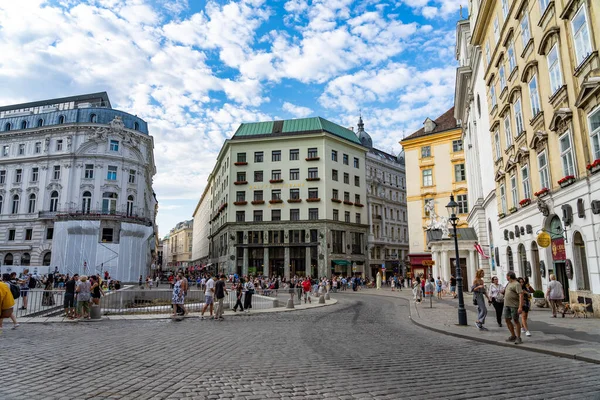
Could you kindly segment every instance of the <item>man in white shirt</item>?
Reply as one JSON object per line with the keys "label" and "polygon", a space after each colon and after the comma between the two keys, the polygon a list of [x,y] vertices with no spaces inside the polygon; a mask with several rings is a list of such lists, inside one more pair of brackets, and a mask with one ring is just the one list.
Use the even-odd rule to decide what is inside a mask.
{"label": "man in white shirt", "polygon": [[210,307],[210,314],[211,318],[215,318],[213,317],[214,291],[215,283],[212,277],[209,276],[209,278],[206,282],[205,299],[205,304],[202,310],[201,315],[201,319],[204,319],[204,314],[208,307]]}

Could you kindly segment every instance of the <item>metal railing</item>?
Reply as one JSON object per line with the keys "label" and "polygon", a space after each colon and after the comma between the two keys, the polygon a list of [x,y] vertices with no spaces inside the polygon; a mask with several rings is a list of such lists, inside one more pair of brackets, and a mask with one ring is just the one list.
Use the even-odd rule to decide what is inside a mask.
{"label": "metal railing", "polygon": [[53,315],[63,309],[64,299],[64,290],[51,290],[47,291],[42,289],[29,289],[29,290],[21,292],[21,296],[15,300],[15,306],[13,307],[13,311],[17,317],[44,317]]}

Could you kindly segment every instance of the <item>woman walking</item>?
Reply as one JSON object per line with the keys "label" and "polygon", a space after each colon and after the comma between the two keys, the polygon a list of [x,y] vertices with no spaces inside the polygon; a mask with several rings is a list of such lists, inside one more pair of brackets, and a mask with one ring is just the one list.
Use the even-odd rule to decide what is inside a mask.
{"label": "woman walking", "polygon": [[562,284],[556,280],[556,276],[552,273],[550,276],[550,281],[547,288],[546,297],[549,301],[551,305],[552,311],[552,317],[556,318],[557,311],[562,307],[562,301],[564,298],[564,290]]}
{"label": "woman walking", "polygon": [[173,305],[173,315],[174,317],[178,316],[178,308],[182,308],[184,316],[187,312],[184,306],[185,296],[185,289],[183,281],[183,274],[179,273],[176,278],[176,282],[173,287],[172,303]]}
{"label": "woman walking", "polygon": [[528,328],[527,319],[528,321],[528,313],[530,309],[531,295],[534,291],[530,285],[527,277],[523,278],[519,277],[518,280],[522,287],[523,295],[523,304],[521,316],[521,321],[522,331],[528,336],[532,336]]}
{"label": "woman walking", "polygon": [[244,301],[244,308],[246,312],[249,312],[249,309],[252,308],[252,296],[254,293],[255,287],[253,283],[252,284],[252,279],[246,278],[245,289],[246,289]]}
{"label": "woman walking", "polygon": [[55,303],[53,295],[53,288],[54,278],[53,274],[49,274],[47,278],[45,284],[44,290],[42,298],[42,306],[51,306],[55,305]]}
{"label": "woman walking", "polygon": [[503,287],[499,283],[498,277],[492,277],[492,282],[488,294],[488,298],[491,298],[491,303],[495,309],[497,322],[499,327],[502,327],[502,316],[504,305],[504,300]]}
{"label": "woman walking", "polygon": [[414,285],[413,290],[413,294],[415,302],[419,302],[420,303],[422,299],[422,290],[421,281],[420,277],[417,276]]}
{"label": "woman walking", "polygon": [[243,290],[243,285],[241,282],[236,284],[235,288],[236,296],[236,302],[233,311],[236,312],[239,305],[239,307],[241,312],[243,312],[244,308],[242,304]]}
{"label": "woman walking", "polygon": [[440,277],[438,275],[436,282],[436,287],[437,297],[438,299],[442,299],[442,285],[443,283]]}
{"label": "woman walking", "polygon": [[476,271],[476,276],[473,282],[472,291],[473,291],[474,303],[476,303],[478,308],[478,315],[475,325],[481,330],[488,330],[484,326],[487,313],[487,309],[484,297],[490,300],[486,291],[483,279],[484,275],[484,269],[480,269]]}
{"label": "woman walking", "polygon": [[99,305],[101,296],[104,296],[104,293],[99,283],[99,277],[95,276],[91,276],[91,300],[94,305]]}

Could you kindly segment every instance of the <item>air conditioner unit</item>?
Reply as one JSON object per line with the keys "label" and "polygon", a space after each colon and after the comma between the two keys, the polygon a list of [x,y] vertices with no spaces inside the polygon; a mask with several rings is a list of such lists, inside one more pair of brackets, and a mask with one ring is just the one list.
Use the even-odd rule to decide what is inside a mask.
{"label": "air conditioner unit", "polygon": [[591,203],[591,207],[593,215],[594,214],[600,214],[600,201],[598,200],[594,200]]}
{"label": "air conditioner unit", "polygon": [[565,225],[566,226],[570,226],[573,221],[573,213],[572,208],[569,204],[565,204],[561,206],[563,216],[562,220]]}
{"label": "air conditioner unit", "polygon": [[585,213],[584,200],[580,198],[577,201],[577,213],[579,218],[585,218]]}

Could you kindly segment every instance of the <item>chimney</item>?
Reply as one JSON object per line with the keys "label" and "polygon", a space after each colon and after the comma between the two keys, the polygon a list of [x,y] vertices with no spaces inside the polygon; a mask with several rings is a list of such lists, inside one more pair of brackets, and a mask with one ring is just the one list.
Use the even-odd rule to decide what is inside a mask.
{"label": "chimney", "polygon": [[354,126],[350,126],[348,129],[352,130],[354,133]]}

